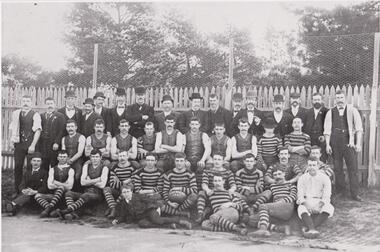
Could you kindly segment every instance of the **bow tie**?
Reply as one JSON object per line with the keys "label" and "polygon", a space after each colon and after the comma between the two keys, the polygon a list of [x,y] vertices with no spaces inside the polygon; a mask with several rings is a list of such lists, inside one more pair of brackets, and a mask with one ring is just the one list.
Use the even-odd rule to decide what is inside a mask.
{"label": "bow tie", "polygon": [[344,108],[337,108],[340,110],[344,110]]}

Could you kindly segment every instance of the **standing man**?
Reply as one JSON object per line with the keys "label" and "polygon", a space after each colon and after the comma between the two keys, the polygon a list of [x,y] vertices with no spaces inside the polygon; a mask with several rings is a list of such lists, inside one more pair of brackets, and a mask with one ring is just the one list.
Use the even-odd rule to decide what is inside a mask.
{"label": "standing man", "polygon": [[264,129],[262,125],[263,114],[264,113],[256,108],[257,104],[257,96],[254,91],[249,91],[248,93],[247,91],[246,104],[247,108],[246,109],[246,115],[242,116],[247,118],[250,125],[250,127],[248,131],[249,133],[255,135],[256,137],[260,136],[264,133]]}
{"label": "standing man", "polygon": [[297,117],[301,118],[303,124],[305,124],[307,111],[309,111],[305,108],[300,106],[301,102],[300,95],[299,93],[294,92],[290,94],[290,108],[285,110],[285,112],[289,113],[292,117],[293,120],[296,116]]}
{"label": "standing man", "polygon": [[322,155],[321,160],[326,163],[327,158],[326,147],[326,143],[325,138],[323,134],[324,130],[324,123],[325,119],[328,109],[323,105],[322,100],[322,94],[318,93],[314,93],[312,97],[313,108],[309,109],[306,114],[305,119],[304,128],[303,126],[303,131],[310,136],[311,140],[311,144],[312,146],[316,145],[320,147],[322,151]]}
{"label": "standing man", "polygon": [[230,135],[230,131],[232,119],[232,112],[221,106],[220,107],[220,102],[219,98],[216,94],[212,94],[209,96],[210,110],[206,113],[208,113],[208,118],[209,122],[208,129],[210,131],[206,132],[210,135],[215,133],[214,128],[216,123],[223,123],[225,126],[228,136],[232,136]]}
{"label": "standing man", "polygon": [[80,132],[87,138],[89,136],[95,133],[94,132],[95,121],[102,118],[100,115],[94,112],[94,103],[93,99],[89,98],[86,98],[84,103],[84,110],[85,114],[83,115],[81,124],[82,128]]}
{"label": "standing man", "polygon": [[243,117],[247,117],[243,115],[245,115],[246,110],[242,108],[243,97],[241,93],[234,93],[232,97],[232,104],[233,108],[232,117],[232,121],[230,126],[230,130],[229,135],[230,133],[231,137],[239,133],[238,125],[239,123],[239,119]]}
{"label": "standing man", "polygon": [[183,117],[181,121],[180,122],[179,128],[181,129],[181,133],[183,134],[187,133],[190,129],[189,127],[191,119],[194,116],[198,118],[201,124],[201,126],[200,130],[203,132],[208,132],[208,127],[209,125],[208,120],[208,116],[207,112],[200,109],[201,107],[201,103],[203,99],[203,97],[201,97],[200,93],[192,93],[191,97],[188,98],[191,100],[191,109],[183,113]]}
{"label": "standing man", "polygon": [[349,178],[351,195],[353,200],[358,201],[362,201],[358,194],[359,192],[359,186],[357,160],[357,152],[361,151],[363,129],[361,117],[357,109],[351,105],[346,104],[346,98],[343,91],[340,90],[336,92],[335,97],[336,106],[327,112],[324,127],[324,134],[326,138],[326,152],[333,155],[335,175],[336,175],[336,188],[337,192],[344,192],[345,188],[345,178],[343,170],[343,159],[344,159],[347,167]]}
{"label": "standing man", "polygon": [[109,110],[109,114],[108,125],[107,134],[112,136],[113,137],[120,133],[119,128],[119,124],[122,119],[124,119],[128,120],[127,115],[126,94],[125,89],[123,88],[117,88],[115,95],[116,95],[116,106],[113,108]]}
{"label": "standing man", "polygon": [[154,111],[153,107],[146,104],[145,101],[145,93],[146,91],[144,87],[138,87],[136,89],[135,87],[136,101],[137,102],[132,105],[128,106],[127,113],[128,117],[128,121],[131,123],[130,133],[133,137],[138,138],[143,135],[144,135],[144,127],[146,122],[148,121],[152,121],[154,118]]}
{"label": "standing man", "polygon": [[[41,124],[41,118],[39,114],[31,109],[32,103],[32,98],[28,95],[23,95],[21,102],[22,107],[12,113],[12,120],[9,126],[11,138],[10,141],[11,145],[11,149],[14,149],[14,158],[15,162],[14,175],[16,193],[12,196],[16,196],[20,192],[19,189],[20,184],[23,177],[23,168],[25,157],[29,154],[33,154],[36,149],[36,145],[40,137],[42,127]],[[29,163],[29,160],[26,162]]]}
{"label": "standing man", "polygon": [[109,109],[103,106],[106,98],[103,92],[97,91],[93,98],[95,105],[94,112],[101,116],[102,118],[106,123],[106,131],[108,134],[109,130]]}
{"label": "standing man", "polygon": [[273,105],[274,111],[269,113],[267,117],[272,118],[274,119],[277,125],[275,128],[274,133],[279,136],[279,138],[283,141],[286,134],[288,134],[292,132],[292,116],[288,113],[283,110],[284,108],[284,99],[283,95],[279,94],[277,94],[276,96],[275,94],[273,101]]}
{"label": "standing man", "polygon": [[61,140],[63,136],[65,129],[65,119],[64,115],[56,111],[55,102],[52,97],[45,98],[45,104],[47,107],[47,112],[41,114],[41,120],[42,128],[40,146],[40,150],[42,154],[43,161],[41,167],[47,171],[49,170],[49,166],[54,167],[58,162],[57,157],[59,149],[61,145]]}
{"label": "standing man", "polygon": [[[79,130],[80,128],[81,130],[82,114],[82,110],[78,108],[74,105],[76,100],[76,95],[74,91],[72,90],[67,90],[65,94],[65,107],[59,108],[58,112],[62,113],[65,117],[66,121],[70,119],[76,121]],[[69,134],[66,132],[64,132],[64,136],[65,135]]]}
{"label": "standing man", "polygon": [[163,111],[155,115],[155,124],[156,132],[158,132],[162,131],[166,129],[165,122],[165,117],[169,115],[174,115],[175,119],[175,129],[177,129],[184,133],[185,129],[180,129],[179,127],[181,123],[179,123],[183,120],[182,117],[183,116],[181,113],[174,111],[173,110],[174,101],[170,95],[164,95],[161,102]]}

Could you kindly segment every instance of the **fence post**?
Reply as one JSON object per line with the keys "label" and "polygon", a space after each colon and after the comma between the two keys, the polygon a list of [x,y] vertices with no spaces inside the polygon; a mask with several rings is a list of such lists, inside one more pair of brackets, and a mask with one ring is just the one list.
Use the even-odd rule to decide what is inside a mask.
{"label": "fence post", "polygon": [[374,52],[373,75],[373,79],[371,95],[371,106],[370,121],[369,154],[368,152],[369,157],[368,178],[368,186],[371,187],[375,186],[377,182],[375,171],[376,163],[376,155],[375,151],[376,151],[375,147],[376,141],[376,125],[377,103],[377,92],[379,81],[379,65],[380,43],[380,33],[375,33],[374,46]]}
{"label": "fence post", "polygon": [[96,88],[97,80],[97,76],[98,60],[98,44],[94,44],[94,54],[93,71],[93,81],[92,86],[95,90]]}

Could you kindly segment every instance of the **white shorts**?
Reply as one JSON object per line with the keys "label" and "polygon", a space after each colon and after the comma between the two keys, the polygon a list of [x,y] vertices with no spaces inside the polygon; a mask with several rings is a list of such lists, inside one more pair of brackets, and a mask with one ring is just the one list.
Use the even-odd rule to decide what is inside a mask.
{"label": "white shorts", "polygon": [[326,204],[321,207],[319,205],[319,201],[320,203],[321,199],[313,198],[309,199],[307,199],[305,203],[301,205],[298,206],[298,210],[297,208],[299,218],[301,219],[301,215],[304,213],[306,213],[309,215],[314,214],[318,214],[324,212],[328,213],[330,218],[331,217],[332,217],[334,212],[334,208],[331,203]]}

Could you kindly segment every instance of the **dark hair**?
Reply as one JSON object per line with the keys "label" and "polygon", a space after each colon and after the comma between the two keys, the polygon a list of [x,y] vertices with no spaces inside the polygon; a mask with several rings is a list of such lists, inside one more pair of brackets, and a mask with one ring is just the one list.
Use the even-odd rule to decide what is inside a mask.
{"label": "dark hair", "polygon": [[186,158],[186,154],[182,152],[179,152],[175,154],[175,158]]}
{"label": "dark hair", "polygon": [[46,98],[45,99],[45,104],[47,101],[51,101],[55,102],[56,101],[52,98],[54,97],[48,97]]}
{"label": "dark hair", "polygon": [[148,152],[145,157],[145,158],[149,156],[151,156],[155,158],[156,161],[157,159],[157,155],[153,152]]}
{"label": "dark hair", "polygon": [[219,97],[214,93],[213,93],[209,95],[209,98],[215,98],[219,99]]}
{"label": "dark hair", "polygon": [[165,121],[168,120],[174,120],[175,122],[176,117],[172,114],[168,114],[170,115],[165,116]]}
{"label": "dark hair", "polygon": [[154,122],[150,121],[147,121],[145,124],[145,126],[154,126]]}
{"label": "dark hair", "polygon": [[31,95],[25,94],[27,95],[23,95],[22,98],[25,98],[32,99]]}
{"label": "dark hair", "polygon": [[225,125],[224,122],[217,122],[214,124],[214,128],[219,127],[224,127],[225,129]]}
{"label": "dark hair", "polygon": [[280,167],[275,165],[276,166],[271,166],[273,167],[272,172],[272,174],[278,171],[284,172]]}
{"label": "dark hair", "polygon": [[[122,119],[121,121],[120,119],[119,125],[121,125],[123,123],[128,123],[130,125],[129,121],[125,120],[127,119]],[[99,120],[99,119],[98,118],[98,120]],[[100,120],[101,120],[101,119],[100,118]]]}
{"label": "dark hair", "polygon": [[190,122],[195,121],[196,121],[200,122],[199,118],[195,116],[193,116],[192,118],[191,116]]}
{"label": "dark hair", "polygon": [[287,150],[289,153],[289,149],[285,146],[281,146],[279,149],[279,153],[284,150]]}
{"label": "dark hair", "polygon": [[130,189],[133,193],[134,187],[132,183],[127,183],[129,184],[123,184],[120,189],[120,193],[123,189]]}
{"label": "dark hair", "polygon": [[313,157],[309,157],[307,160],[309,163],[309,161],[318,162],[319,160],[317,158]]}
{"label": "dark hair", "polygon": [[76,121],[72,119],[68,119],[66,123],[66,125],[71,124],[69,123],[74,123],[77,127],[77,122]]}
{"label": "dark hair", "polygon": [[247,117],[243,117],[239,119],[239,125],[241,123],[245,124],[246,122],[249,126],[250,125]]}
{"label": "dark hair", "polygon": [[301,121],[302,122],[303,122],[301,117],[297,116],[295,117],[294,117],[292,121],[294,121],[296,119],[300,119]]}
{"label": "dark hair", "polygon": [[246,154],[244,157],[244,159],[253,158],[256,160],[256,158],[254,154],[250,153]]}
{"label": "dark hair", "polygon": [[217,155],[224,157],[226,157],[220,152],[217,152],[213,153],[212,157],[215,157]]}
{"label": "dark hair", "polygon": [[90,155],[95,155],[99,154],[101,157],[101,153],[100,150],[96,149],[92,149]]}
{"label": "dark hair", "polygon": [[94,125],[105,125],[105,123],[103,119],[98,119],[96,120]]}
{"label": "dark hair", "polygon": [[320,93],[318,92],[314,92],[316,93],[313,93],[312,97],[317,96],[321,96],[322,99],[323,97],[324,96]]}
{"label": "dark hair", "polygon": [[336,91],[335,95],[341,94],[345,95],[344,91],[343,90],[339,90],[337,91]]}
{"label": "dark hair", "polygon": [[311,148],[311,150],[317,149],[321,151],[322,150],[320,146],[316,145],[313,145]]}
{"label": "dark hair", "polygon": [[66,150],[60,150],[56,153],[59,155],[63,155],[66,154],[67,155],[68,154]]}

